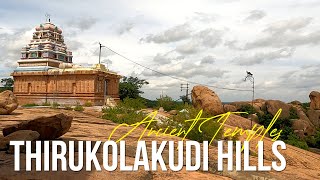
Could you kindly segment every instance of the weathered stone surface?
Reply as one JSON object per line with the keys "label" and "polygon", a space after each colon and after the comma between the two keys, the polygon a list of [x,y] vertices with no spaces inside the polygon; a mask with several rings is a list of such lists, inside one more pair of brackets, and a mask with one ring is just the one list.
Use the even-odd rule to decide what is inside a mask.
{"label": "weathered stone surface", "polygon": [[280,118],[289,118],[290,114],[290,106],[287,104],[281,101],[277,100],[267,100],[266,103],[265,102],[267,112],[268,112],[274,116],[278,111],[281,107],[282,111],[281,115],[280,113]]}
{"label": "weathered stone surface", "polygon": [[223,106],[225,112],[236,112],[237,110],[237,109],[234,105],[226,104],[224,105]]}
{"label": "weathered stone surface", "polygon": [[32,141],[37,140],[40,136],[40,134],[38,132],[30,130],[21,130],[12,133],[7,136],[3,137],[0,138],[1,142],[0,143],[0,150],[5,150],[9,149],[9,145],[10,141]]}
{"label": "weathered stone surface", "polygon": [[257,115],[255,114],[250,114],[248,117],[248,119],[253,121],[254,122],[259,123],[259,119]]}
{"label": "weathered stone surface", "polygon": [[319,128],[320,126],[320,110],[308,110],[307,113],[307,115],[311,123],[317,128]]}
{"label": "weathered stone surface", "polygon": [[163,107],[160,107],[158,111],[159,112],[164,112],[165,111]]}
{"label": "weathered stone surface", "polygon": [[[116,179],[151,179],[155,180],[172,179],[217,179],[223,176],[227,176],[233,179],[309,179],[319,179],[320,161],[320,155],[286,144],[287,149],[281,151],[287,160],[287,165],[284,171],[280,173],[268,172],[259,172],[227,171],[221,172],[218,178],[218,174],[212,174],[212,172],[217,173],[216,169],[217,155],[217,146],[209,146],[209,172],[195,171],[182,171],[174,172],[169,170],[165,172],[160,170],[151,172],[147,172],[143,168],[139,168],[139,171],[131,172],[125,172],[117,170],[111,173],[106,171],[93,171],[89,172],[83,171],[76,172],[68,171],[58,171],[53,173],[42,171],[37,171],[33,167],[31,172],[21,171],[14,171],[13,165],[14,163],[14,156],[1,151],[0,154],[0,177],[4,179],[45,179],[50,175],[51,179]],[[62,112],[74,117],[73,123],[69,132],[62,136],[62,140],[86,141],[107,141],[109,134],[119,125],[108,120],[97,118],[89,114],[79,113],[81,112],[53,109],[46,109],[34,108],[22,109],[15,110],[18,112],[13,115],[2,116],[2,121],[0,124],[0,131],[5,124],[10,124],[14,121],[21,121],[23,116],[28,116],[32,113],[34,117],[44,113],[49,114],[55,114]],[[224,126],[224,129],[230,128],[241,127],[246,129],[250,129],[250,120],[232,114]],[[145,127],[139,127],[125,138],[127,150],[135,152],[138,140]],[[278,158],[272,152],[273,141],[267,136],[263,139],[264,143],[264,161],[265,165],[271,165],[271,162]],[[149,137],[144,137],[141,139],[146,141],[148,149],[150,153],[151,141],[177,141],[181,140],[181,138],[166,136],[159,136],[153,135]],[[112,140],[119,138],[132,129],[132,127],[126,127],[122,126],[116,131]],[[126,165],[133,165],[135,153],[126,153]],[[261,138],[253,138],[250,142],[250,151],[257,152],[256,144]],[[250,162],[253,166],[258,164],[258,157],[250,155]],[[103,167],[102,154],[97,152],[97,156],[101,167]],[[20,162],[25,162],[26,154],[22,153],[20,157]],[[244,141],[247,136],[241,137],[240,135],[239,140]],[[25,169],[25,163],[21,163],[21,169]],[[75,153],[74,159],[78,160],[78,153]],[[168,146],[166,146],[164,151],[168,151]],[[110,154],[109,159],[110,164],[112,159]],[[166,160],[164,155],[164,161],[168,167]],[[223,148],[227,149],[226,142]],[[68,162],[70,156],[66,156]],[[59,164],[58,169],[62,169]]]}
{"label": "weathered stone surface", "polygon": [[203,109],[205,111],[214,115],[216,115],[224,113],[224,110],[220,99],[215,92],[204,86],[196,85],[198,86],[194,86],[192,90],[192,102],[194,106],[195,107]]}
{"label": "weathered stone surface", "polygon": [[299,101],[296,100],[291,102],[289,103],[293,105],[297,105],[301,106],[303,104]]}
{"label": "weathered stone surface", "polygon": [[312,135],[315,133],[315,129],[314,127],[309,121],[301,119],[296,119],[298,120],[293,120],[292,127],[295,132],[300,138],[304,138],[305,136]]}
{"label": "weathered stone surface", "polygon": [[315,110],[320,110],[320,92],[314,91],[313,91],[309,94],[310,102],[310,109]]}
{"label": "weathered stone surface", "polygon": [[0,152],[2,150],[6,150],[7,148],[7,144],[3,136],[1,134],[0,136]]}
{"label": "weathered stone surface", "polygon": [[36,131],[40,134],[40,138],[38,139],[45,140],[49,140],[58,138],[69,131],[72,121],[73,117],[61,113],[55,115],[44,117],[40,117],[33,119],[35,120],[26,121],[16,125],[10,126],[7,127],[3,129],[3,135],[6,136],[14,132],[21,130],[31,130]]}
{"label": "weathered stone surface", "polygon": [[232,102],[231,105],[235,106],[237,110],[240,110],[243,106],[248,105],[250,105],[250,102],[246,101],[235,101],[237,102]]}
{"label": "weathered stone surface", "polygon": [[18,106],[17,98],[15,96],[12,91],[7,90],[1,93],[0,94],[0,115],[2,115],[9,114],[15,110]]}

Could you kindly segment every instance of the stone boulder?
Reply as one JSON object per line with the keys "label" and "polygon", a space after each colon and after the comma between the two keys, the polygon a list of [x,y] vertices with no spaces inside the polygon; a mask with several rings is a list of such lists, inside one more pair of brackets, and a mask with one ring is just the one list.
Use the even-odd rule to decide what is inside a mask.
{"label": "stone boulder", "polygon": [[9,149],[9,145],[10,141],[33,141],[39,139],[40,135],[38,132],[30,130],[21,130],[12,133],[4,137],[1,137],[0,140],[0,150],[5,150]]}
{"label": "stone boulder", "polygon": [[29,121],[25,121],[19,124],[14,125],[6,127],[3,130],[3,135],[6,136],[14,132],[21,130],[28,130],[37,131],[40,135],[39,139],[42,140],[50,140],[58,138],[68,132],[71,126],[72,121],[73,117],[61,113],[59,114],[53,115],[45,117],[38,117],[34,119]]}
{"label": "stone boulder", "polygon": [[313,110],[320,110],[320,92],[314,91],[313,91],[309,94],[310,102],[310,109]]}
{"label": "stone boulder", "polygon": [[289,103],[289,104],[301,106],[303,104],[299,101],[296,100]]}
{"label": "stone boulder", "polygon": [[196,85],[198,86],[194,86],[191,93],[192,95],[192,102],[194,107],[203,109],[205,111],[211,114],[216,115],[224,113],[223,105],[222,104],[220,99],[216,93],[208,88],[204,86]]}
{"label": "stone boulder", "polygon": [[311,110],[311,109],[307,111],[307,115],[310,121],[316,128],[320,128],[320,110]]}
{"label": "stone boulder", "polygon": [[0,115],[5,115],[9,114],[15,110],[18,106],[17,98],[15,96],[12,91],[7,90],[1,93],[0,94]]}
{"label": "stone boulder", "polygon": [[237,110],[236,106],[229,104],[225,104],[224,106],[223,104],[224,112],[236,112]]}
{"label": "stone boulder", "polygon": [[165,112],[164,108],[162,107],[160,107],[158,111],[159,112]]}
{"label": "stone boulder", "polygon": [[267,100],[265,103],[265,105],[267,112],[274,116],[278,111],[281,107],[282,111],[280,115],[280,118],[289,118],[290,114],[290,105],[287,104],[281,101],[277,100]]}
{"label": "stone boulder", "polygon": [[256,123],[259,123],[259,118],[257,114],[250,114],[249,116],[248,114],[248,119],[251,120]]}
{"label": "stone boulder", "polygon": [[178,113],[178,111],[176,110],[172,110],[168,112],[170,115],[177,115]]}
{"label": "stone boulder", "polygon": [[231,102],[233,103],[229,104],[235,106],[237,111],[241,109],[243,106],[250,105],[250,102],[246,101],[237,101],[235,102]]}
{"label": "stone boulder", "polygon": [[295,119],[297,120],[293,120],[292,127],[296,135],[297,134],[300,138],[304,138],[306,136],[313,135],[316,131],[316,129],[314,127],[309,121],[301,119]]}

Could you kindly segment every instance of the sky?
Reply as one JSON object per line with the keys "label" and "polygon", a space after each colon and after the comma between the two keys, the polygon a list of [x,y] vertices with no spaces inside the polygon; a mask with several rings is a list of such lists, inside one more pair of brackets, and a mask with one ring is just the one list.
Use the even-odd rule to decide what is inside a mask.
{"label": "sky", "polygon": [[[250,90],[252,86],[251,81],[244,81],[246,71],[250,71],[255,79],[255,98],[270,99],[277,99],[287,102],[298,100],[304,102],[309,101],[309,93],[313,90],[320,91],[320,1],[314,0],[259,0],[255,1],[227,0],[196,0],[192,1],[184,0],[119,0],[115,1],[101,0],[82,1],[78,0],[61,1],[33,0],[23,1],[12,0],[0,2],[0,78],[8,77],[17,65],[16,61],[20,59],[20,51],[22,47],[29,43],[36,26],[46,21],[45,14],[50,14],[52,22],[62,29],[67,47],[73,52],[73,62],[84,65],[98,64],[98,56],[99,42],[120,54],[148,68],[142,67],[127,60],[103,47],[101,58],[103,63],[111,70],[125,76],[135,76],[146,80],[150,83],[143,88],[143,96],[150,99],[157,99],[161,93],[177,99],[186,92],[180,90],[181,84],[187,81],[208,85],[225,102],[251,100],[253,92],[247,91],[238,91],[222,89],[227,88]],[[191,88],[196,84],[190,84]]]}

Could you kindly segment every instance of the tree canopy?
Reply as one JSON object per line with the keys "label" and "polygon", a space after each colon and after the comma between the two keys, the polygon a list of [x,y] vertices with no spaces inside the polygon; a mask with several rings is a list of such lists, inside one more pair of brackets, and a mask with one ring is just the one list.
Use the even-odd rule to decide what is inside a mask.
{"label": "tree canopy", "polygon": [[138,77],[126,77],[124,76],[120,82],[119,85],[119,95],[121,100],[125,99],[126,98],[137,98],[142,97],[139,95],[143,93],[140,89],[145,85],[150,83],[146,81],[147,80],[136,78]]}
{"label": "tree canopy", "polygon": [[2,83],[4,87],[12,87],[14,83],[14,80],[11,78],[4,78],[2,79],[1,80],[1,85]]}

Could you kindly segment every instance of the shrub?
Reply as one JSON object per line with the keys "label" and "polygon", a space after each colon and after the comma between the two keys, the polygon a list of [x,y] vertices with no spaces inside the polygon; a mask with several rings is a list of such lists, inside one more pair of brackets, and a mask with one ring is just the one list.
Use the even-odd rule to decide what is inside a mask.
{"label": "shrub", "polygon": [[[170,128],[168,129],[174,129],[174,128],[178,129],[182,128],[186,130],[188,130],[192,123],[192,121],[188,122],[185,121],[191,119],[196,118],[196,117],[200,111],[201,110],[193,107],[194,106],[189,105],[185,105],[184,107],[185,111],[181,112],[177,112],[179,113],[171,119],[168,120],[161,124],[161,128],[168,127]],[[202,125],[201,128],[202,132],[199,132],[198,128],[201,122],[201,121],[198,122],[189,133],[187,136],[188,139],[194,140],[200,142],[206,141],[210,141],[220,126],[221,125],[214,120],[211,120]],[[223,126],[220,131],[218,133],[216,137],[216,139],[221,139],[223,132]],[[204,118],[213,117],[204,111],[201,117]]]}
{"label": "shrub", "polygon": [[289,113],[289,119],[299,119],[299,117],[296,110],[295,110],[292,106],[289,111],[290,115]]}
{"label": "shrub", "polygon": [[90,101],[86,101],[83,106],[88,107],[92,107],[93,105],[94,104]]}
{"label": "shrub", "polygon": [[25,104],[21,106],[23,107],[29,107],[40,106],[38,104],[34,103],[28,103],[30,104]]}
{"label": "shrub", "polygon": [[146,108],[146,100],[145,100],[141,98],[134,99],[132,98],[125,98],[123,101],[118,104],[118,107],[129,108],[129,109],[131,108],[135,110],[138,110]]}
{"label": "shrub", "polygon": [[157,98],[157,103],[158,107],[163,107],[164,110],[167,111],[173,110],[175,107],[175,103],[172,98],[168,96],[163,96],[165,97],[162,97],[158,99]]}
{"label": "shrub", "polygon": [[65,105],[64,108],[66,110],[73,110],[71,106]]}
{"label": "shrub", "polygon": [[56,109],[57,108],[61,105],[60,104],[56,102],[53,102],[51,105],[51,107]]}
{"label": "shrub", "polygon": [[84,109],[82,105],[78,104],[74,107],[75,112],[76,111],[80,111],[80,112],[84,111]]}
{"label": "shrub", "polygon": [[285,142],[289,144],[297,147],[303,149],[308,150],[309,148],[306,142],[302,140],[300,140],[298,136],[293,133],[292,133],[288,135],[288,140],[285,140]]}
{"label": "shrub", "polygon": [[245,118],[248,118],[249,114],[251,114],[257,113],[253,106],[248,104],[244,105],[243,104],[239,110],[239,112],[247,112],[248,114],[241,114],[239,115]]}
{"label": "shrub", "polygon": [[308,110],[308,109],[310,106],[310,102],[305,102],[307,103],[302,103],[302,107],[306,110]]}
{"label": "shrub", "polygon": [[44,102],[43,104],[42,102],[42,106],[50,106],[52,105],[48,102]]}
{"label": "shrub", "polygon": [[315,148],[320,148],[320,129],[317,129],[317,131],[314,136],[307,136],[305,139],[308,145],[309,146]]}

